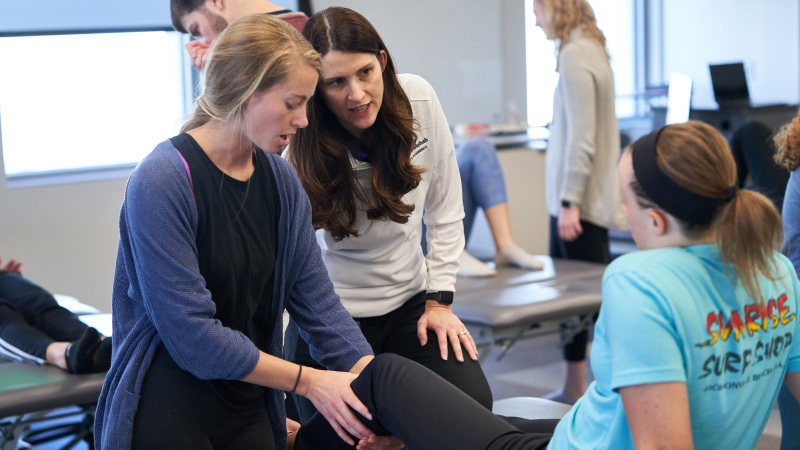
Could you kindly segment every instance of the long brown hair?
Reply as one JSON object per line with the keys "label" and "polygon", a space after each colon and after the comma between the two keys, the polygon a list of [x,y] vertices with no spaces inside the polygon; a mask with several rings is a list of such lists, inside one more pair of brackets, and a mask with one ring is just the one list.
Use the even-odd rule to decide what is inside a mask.
{"label": "long brown hair", "polygon": [[321,71],[321,57],[299,33],[296,29],[284,21],[266,14],[256,14],[246,16],[230,24],[219,37],[204,68],[204,93],[196,99],[194,111],[180,131],[188,131],[203,125],[213,118],[225,122],[241,120],[245,102],[256,93],[263,92],[283,81],[297,64],[307,63],[317,71]]}
{"label": "long brown hair", "polygon": [[313,15],[305,25],[302,33],[322,56],[332,50],[354,53],[369,53],[381,59],[381,51],[386,51],[387,63],[382,75],[384,87],[382,104],[373,127],[372,160],[371,199],[362,190],[351,167],[350,154],[346,142],[353,140],[327,106],[318,88],[308,107],[308,128],[298,130],[291,143],[288,160],[294,166],[312,205],[312,222],[316,228],[325,228],[336,241],[359,235],[355,225],[358,201],[366,206],[367,218],[371,220],[390,220],[404,225],[416,206],[403,203],[403,196],[417,187],[425,170],[411,164],[411,152],[417,138],[411,105],[399,82],[393,62],[384,43],[370,22],[357,12],[341,7],[331,7]]}
{"label": "long brown hair", "polygon": [[[731,263],[747,292],[754,298],[760,298],[758,276],[762,274],[773,280],[772,252],[780,247],[782,235],[782,224],[780,215],[770,200],[762,194],[746,189],[739,189],[730,201],[719,209],[714,220],[708,225],[689,224],[678,219],[680,230],[689,237],[696,238],[714,231],[722,257]],[[737,183],[736,164],[725,138],[712,126],[696,121],[666,126],[661,133],[656,146],[656,162],[661,171],[683,188],[700,195],[713,198],[724,198],[729,189]],[[656,207],[635,179],[631,185],[640,205],[644,207]]]}
{"label": "long brown hair", "polygon": [[777,163],[792,172],[800,166],[800,112],[791,121],[783,125],[774,138],[774,142],[777,150],[774,159]]}
{"label": "long brown hair", "polygon": [[597,26],[596,17],[592,8],[587,0],[541,0],[549,16],[546,34],[551,39],[559,42],[559,50],[568,39],[571,32],[575,29],[581,29],[586,36],[595,40],[602,48],[608,59],[608,51],[606,47],[606,39],[603,33]]}

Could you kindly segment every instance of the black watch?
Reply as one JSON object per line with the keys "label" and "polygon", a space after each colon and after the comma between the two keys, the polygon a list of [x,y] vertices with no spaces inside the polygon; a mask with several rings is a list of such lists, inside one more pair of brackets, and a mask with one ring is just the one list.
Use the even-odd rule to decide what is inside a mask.
{"label": "black watch", "polygon": [[570,201],[566,200],[562,200],[561,205],[564,208],[569,208],[573,205],[572,204]]}
{"label": "black watch", "polygon": [[450,291],[428,291],[425,296],[426,300],[432,300],[444,305],[452,305],[453,303],[454,292]]}

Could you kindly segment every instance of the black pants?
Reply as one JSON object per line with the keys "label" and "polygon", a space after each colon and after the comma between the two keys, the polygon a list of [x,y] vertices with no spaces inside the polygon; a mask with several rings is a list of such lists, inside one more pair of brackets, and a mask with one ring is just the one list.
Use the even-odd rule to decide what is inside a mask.
{"label": "black pants", "polygon": [[59,305],[50,293],[17,273],[0,271],[0,356],[13,361],[26,361],[38,364],[45,364],[47,347],[54,342],[69,342],[79,339],[88,327],[71,312]]}
{"label": "black pants", "polygon": [[[455,358],[448,342],[448,360],[442,360],[436,335],[433,331],[428,331],[428,343],[422,347],[417,336],[417,323],[425,309],[424,292],[411,298],[396,310],[383,316],[355,319],[375,354],[388,353],[397,354],[421,364],[451,383],[490,411],[493,404],[491,389],[479,363],[470,359],[463,347],[464,362],[458,362]],[[310,356],[308,345],[299,334],[298,326],[291,320],[286,330],[284,351],[285,359],[303,365],[325,369]],[[298,395],[291,395],[292,399],[287,398],[287,412],[296,407],[298,415],[296,420],[304,424],[317,410],[308,399]]]}
{"label": "black pants", "polygon": [[[550,256],[556,258],[569,259],[608,264],[611,260],[610,255],[608,229],[585,221],[579,221],[584,232],[575,240],[569,243],[560,238],[558,228],[558,218],[551,216],[550,227]],[[576,362],[585,360],[589,334],[589,330],[583,330],[575,335],[571,341],[565,344],[563,352],[565,361]]]}
{"label": "black pants", "polygon": [[738,183],[739,188],[750,188],[763,194],[772,200],[777,209],[781,211],[785,192],[790,173],[774,161],[773,156],[776,151],[772,139],[773,131],[762,123],[750,121],[743,124],[735,131],[730,140],[730,145],[732,153],[736,162]]}
{"label": "black pants", "polygon": [[[529,450],[546,448],[558,420],[539,420],[533,421],[516,418],[504,418],[497,416],[431,371],[414,362],[393,354],[383,354],[377,356],[353,382],[351,387],[373,416],[372,421],[359,417],[369,429],[380,435],[393,435],[404,441],[408,450],[435,449],[452,449]],[[333,430],[325,418],[318,412],[299,431],[295,445],[297,450],[350,448]]]}
{"label": "black pants", "polygon": [[208,381],[201,380],[180,368],[171,357],[162,344],[157,350],[153,361],[143,382],[141,395],[134,421],[132,449],[256,449],[267,450],[274,449],[274,438],[265,403],[256,401],[249,408],[237,409],[232,407],[213,391]]}

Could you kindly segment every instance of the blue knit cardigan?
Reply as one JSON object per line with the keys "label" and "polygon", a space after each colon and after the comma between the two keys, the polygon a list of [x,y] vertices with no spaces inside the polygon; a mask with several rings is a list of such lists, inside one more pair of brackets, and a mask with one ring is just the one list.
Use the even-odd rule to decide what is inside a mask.
{"label": "blue knit cardigan", "polygon": [[[139,164],[130,177],[120,215],[120,237],[113,289],[113,359],[96,409],[95,444],[100,449],[126,449],[131,447],[133,425],[143,381],[159,343],[163,344],[180,367],[201,379],[241,380],[255,368],[260,353],[246,336],[223,325],[214,318],[215,305],[199,271],[196,238],[198,214],[186,170],[175,148],[168,140],[159,145]],[[327,274],[311,223],[310,203],[293,169],[280,156],[268,155],[279,190],[281,209],[279,221],[271,319],[273,325],[268,353],[282,358],[283,308],[296,320],[311,348],[312,356],[330,369],[345,371],[372,350],[348,313],[341,305]],[[284,393],[270,388],[266,399],[277,449],[286,448]]]}

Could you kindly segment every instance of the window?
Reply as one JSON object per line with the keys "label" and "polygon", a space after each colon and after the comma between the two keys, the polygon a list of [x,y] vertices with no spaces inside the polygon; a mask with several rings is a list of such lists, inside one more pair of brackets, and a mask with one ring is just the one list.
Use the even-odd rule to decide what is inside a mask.
{"label": "window", "polygon": [[138,31],[1,37],[0,53],[4,70],[0,71],[0,134],[5,172],[8,178],[133,166],[160,142],[177,133],[191,101],[191,72],[184,60],[183,37],[175,31]]}
{"label": "window", "polygon": [[[614,73],[617,98],[616,112],[618,117],[630,117],[636,114],[635,94],[636,90],[635,37],[635,0],[589,0],[597,18],[598,26],[606,36],[611,65]],[[552,107],[554,90],[558,81],[558,75],[555,71],[556,66],[555,49],[553,41],[548,40],[542,30],[535,26],[535,16],[533,12],[533,0],[526,0],[525,10],[526,18],[527,77],[528,95],[528,120],[530,125],[537,126],[547,125],[552,119]]]}

